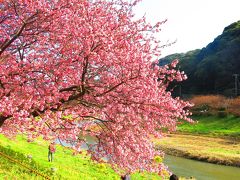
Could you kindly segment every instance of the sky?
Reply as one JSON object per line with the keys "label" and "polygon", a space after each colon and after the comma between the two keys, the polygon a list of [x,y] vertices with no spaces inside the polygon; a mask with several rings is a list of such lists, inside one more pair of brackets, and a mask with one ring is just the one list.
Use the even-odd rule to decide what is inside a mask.
{"label": "sky", "polygon": [[219,35],[221,34],[224,28],[234,22],[240,20],[240,0],[142,0],[142,2],[137,5],[134,10],[136,17],[140,17],[144,15],[144,13],[149,22],[154,23],[167,19],[167,21],[162,27],[161,33],[158,36],[162,43],[173,42],[177,39],[177,42],[171,46],[166,48],[162,49],[162,53],[161,57],[174,53],[179,53],[186,52],[190,50],[199,49],[204,47],[211,42]]}

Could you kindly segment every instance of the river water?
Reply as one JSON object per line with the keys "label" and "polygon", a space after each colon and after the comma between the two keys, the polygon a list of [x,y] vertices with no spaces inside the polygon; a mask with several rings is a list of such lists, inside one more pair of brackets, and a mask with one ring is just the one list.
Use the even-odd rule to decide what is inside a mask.
{"label": "river water", "polygon": [[236,167],[226,166],[213,164],[211,163],[202,162],[174,156],[166,155],[165,158],[164,163],[169,167],[170,171],[171,171],[178,176],[187,177],[191,177],[191,176],[197,179],[198,180],[240,180],[240,168]]}

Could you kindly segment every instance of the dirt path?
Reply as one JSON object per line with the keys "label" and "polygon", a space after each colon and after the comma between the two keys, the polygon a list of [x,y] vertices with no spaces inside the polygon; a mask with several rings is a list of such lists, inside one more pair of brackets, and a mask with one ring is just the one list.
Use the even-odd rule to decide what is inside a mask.
{"label": "dirt path", "polygon": [[220,138],[200,136],[196,135],[176,134],[171,134],[166,137],[160,140],[155,140],[156,148],[164,150],[168,154],[172,155],[177,156],[204,161],[218,164],[222,164],[227,165],[236,166],[240,167],[240,141],[231,139]]}

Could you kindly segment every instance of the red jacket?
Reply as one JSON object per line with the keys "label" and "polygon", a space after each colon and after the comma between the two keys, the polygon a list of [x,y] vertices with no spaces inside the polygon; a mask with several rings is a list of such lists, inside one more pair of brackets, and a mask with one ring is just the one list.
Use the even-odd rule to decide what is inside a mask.
{"label": "red jacket", "polygon": [[56,151],[55,145],[51,144],[49,146],[49,151],[53,153]]}

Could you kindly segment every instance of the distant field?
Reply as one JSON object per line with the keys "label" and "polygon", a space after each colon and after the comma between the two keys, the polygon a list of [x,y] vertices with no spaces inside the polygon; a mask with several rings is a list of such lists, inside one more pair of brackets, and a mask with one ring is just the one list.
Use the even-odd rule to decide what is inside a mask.
{"label": "distant field", "polygon": [[232,115],[231,115],[221,118],[220,118],[216,116],[198,116],[192,117],[196,122],[193,124],[185,123],[185,122],[177,127],[177,131],[179,132],[195,134],[200,134],[212,136],[227,136],[231,137],[240,138],[240,118]]}

